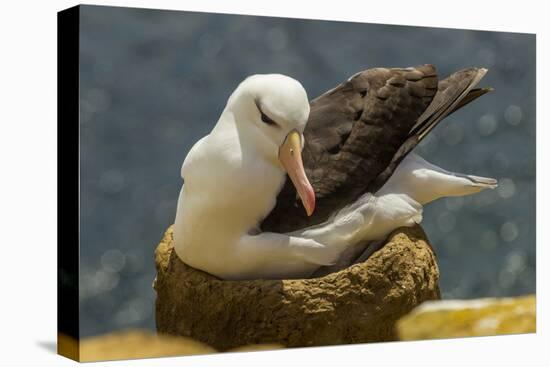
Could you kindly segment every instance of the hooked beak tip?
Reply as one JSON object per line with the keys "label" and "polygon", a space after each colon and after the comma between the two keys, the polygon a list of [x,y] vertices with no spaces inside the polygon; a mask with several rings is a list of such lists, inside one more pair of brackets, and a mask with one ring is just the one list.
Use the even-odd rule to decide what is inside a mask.
{"label": "hooked beak tip", "polygon": [[279,159],[294,185],[305,209],[306,213],[308,217],[313,214],[315,207],[315,193],[306,175],[303,164],[301,154],[301,136],[296,130],[292,130],[287,136],[279,149]]}
{"label": "hooked beak tip", "polygon": [[311,187],[311,189],[307,196],[309,196],[308,197],[305,204],[304,202],[304,208],[306,209],[306,213],[309,218],[313,213],[315,209],[316,200],[315,199],[315,195],[313,190]]}

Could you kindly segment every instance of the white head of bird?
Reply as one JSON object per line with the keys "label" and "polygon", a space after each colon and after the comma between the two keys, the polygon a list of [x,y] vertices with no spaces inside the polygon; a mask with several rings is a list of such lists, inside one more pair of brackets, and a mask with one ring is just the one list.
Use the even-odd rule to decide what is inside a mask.
{"label": "white head of bird", "polygon": [[[223,126],[223,121],[227,120],[234,124],[238,133],[242,154],[248,156],[243,158],[263,159],[279,171],[283,177],[287,173],[295,186],[308,215],[312,215],[315,205],[315,195],[305,173],[302,161],[301,153],[304,143],[303,132],[308,120],[310,108],[306,91],[298,81],[290,77],[279,74],[252,75],[247,78],[237,87],[228,100],[227,105],[218,124]],[[232,116],[228,119],[224,119],[228,115]]]}

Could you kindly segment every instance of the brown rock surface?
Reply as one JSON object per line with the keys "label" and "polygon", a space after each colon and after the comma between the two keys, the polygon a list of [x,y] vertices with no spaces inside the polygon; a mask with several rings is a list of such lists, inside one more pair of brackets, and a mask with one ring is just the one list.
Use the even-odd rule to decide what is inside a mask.
{"label": "brown rock surface", "polygon": [[223,351],[244,345],[273,343],[288,347],[314,346],[396,340],[395,322],[425,300],[439,299],[438,277],[439,273],[436,258],[421,228],[399,228],[388,237],[387,243],[364,262],[322,277],[309,279],[276,280],[225,281],[185,265],[173,251],[172,227],[168,229],[155,252],[157,275],[154,286],[157,292],[156,307],[157,330],[162,333],[191,337]]}

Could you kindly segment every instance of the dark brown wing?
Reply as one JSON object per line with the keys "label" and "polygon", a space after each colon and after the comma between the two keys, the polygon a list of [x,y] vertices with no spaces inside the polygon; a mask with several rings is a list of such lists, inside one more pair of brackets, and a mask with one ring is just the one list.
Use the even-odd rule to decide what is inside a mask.
{"label": "dark brown wing", "polygon": [[469,68],[454,73],[445,79],[439,82],[438,90],[431,104],[420,117],[409,133],[407,138],[395,154],[391,162],[381,174],[367,186],[366,191],[374,193],[380,189],[383,185],[391,176],[396,168],[409,152],[416,147],[423,138],[441,121],[452,113],[481,96],[491,91],[491,88],[474,88],[488,71],[482,68]]}
{"label": "dark brown wing", "polygon": [[323,222],[336,210],[354,202],[381,173],[385,170],[419,118],[429,106],[437,91],[438,81],[436,70],[431,64],[402,69],[376,68],[358,73],[342,84],[311,101],[311,110],[309,119],[305,132],[305,146],[303,152],[303,158],[305,169],[316,194],[316,208],[312,217],[307,217],[294,188],[289,179],[278,196],[276,206],[263,222],[262,227],[263,231],[287,232]]}

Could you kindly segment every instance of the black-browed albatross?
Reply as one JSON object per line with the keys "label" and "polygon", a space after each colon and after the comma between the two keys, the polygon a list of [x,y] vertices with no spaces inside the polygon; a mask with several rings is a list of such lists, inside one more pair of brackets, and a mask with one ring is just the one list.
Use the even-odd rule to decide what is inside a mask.
{"label": "black-browed albatross", "polygon": [[414,225],[422,220],[422,205],[444,196],[466,195],[496,186],[496,180],[449,172],[427,162],[411,151],[444,117],[491,90],[474,88],[487,70],[474,68],[459,71],[439,82],[434,66],[424,65],[410,68],[376,68],[357,73],[345,82],[308,103],[306,92],[297,80],[279,74],[255,75],[242,82],[233,93],[212,132],[194,145],[182,165],[183,186],[180,194],[174,229],[175,252],[187,264],[225,279],[280,278],[307,277],[321,266],[333,264],[347,249],[365,241],[380,239],[397,227]]}

